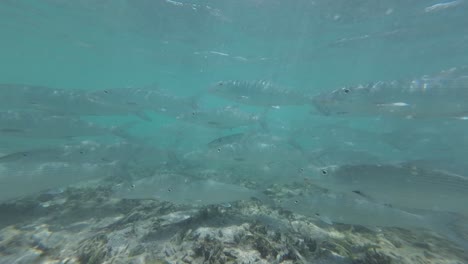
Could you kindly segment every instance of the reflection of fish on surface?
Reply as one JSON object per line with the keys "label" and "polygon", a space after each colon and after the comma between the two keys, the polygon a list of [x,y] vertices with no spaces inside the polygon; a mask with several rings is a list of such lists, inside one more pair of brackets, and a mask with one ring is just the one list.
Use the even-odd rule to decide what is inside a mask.
{"label": "reflection of fish on surface", "polygon": [[468,95],[468,68],[462,67],[443,71],[433,76],[424,76],[418,79],[383,82],[382,81],[361,85],[345,87],[317,95],[313,98],[314,105],[318,111],[325,115],[361,115],[376,116],[380,115],[387,116],[395,116],[409,118],[449,117],[454,118],[463,118],[468,111],[468,105],[466,99]]}
{"label": "reflection of fish on surface", "polygon": [[258,191],[249,189],[238,185],[224,183],[212,180],[191,180],[179,175],[158,175],[152,177],[140,179],[134,182],[129,186],[124,185],[116,187],[115,194],[117,197],[129,199],[158,199],[179,204],[205,205],[216,204],[224,204],[240,200],[245,200],[254,197],[260,199],[264,199],[265,195]]}

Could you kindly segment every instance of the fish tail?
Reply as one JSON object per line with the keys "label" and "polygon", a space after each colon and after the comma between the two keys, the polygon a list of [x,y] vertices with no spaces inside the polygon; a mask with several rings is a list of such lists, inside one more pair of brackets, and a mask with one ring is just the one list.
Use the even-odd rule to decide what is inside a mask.
{"label": "fish tail", "polygon": [[134,126],[137,123],[135,122],[129,122],[122,125],[113,127],[111,129],[111,134],[115,136],[126,140],[130,142],[140,142],[141,140],[136,137],[131,135],[127,130]]}
{"label": "fish tail", "polygon": [[189,97],[189,101],[190,105],[193,110],[197,110],[201,107],[199,107],[199,102],[202,95],[203,94],[197,94]]}
{"label": "fish tail", "polygon": [[468,219],[464,216],[458,215],[454,213],[445,213],[445,212],[429,216],[429,221],[433,228],[436,232],[455,244],[457,246],[464,252],[468,252]]}
{"label": "fish tail", "polygon": [[150,122],[152,121],[151,117],[150,117],[143,111],[137,111],[133,113],[135,114],[134,115],[144,121]]}
{"label": "fish tail", "polygon": [[263,112],[258,116],[258,123],[263,131],[265,132],[269,132],[270,131],[269,128],[267,121],[267,116],[270,109],[268,106],[267,108],[265,108]]}

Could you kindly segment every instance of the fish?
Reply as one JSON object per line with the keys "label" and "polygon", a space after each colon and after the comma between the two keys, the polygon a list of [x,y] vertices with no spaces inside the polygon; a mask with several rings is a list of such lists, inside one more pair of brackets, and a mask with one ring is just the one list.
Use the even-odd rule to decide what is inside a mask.
{"label": "fish", "polygon": [[59,157],[63,154],[60,148],[45,148],[43,149],[39,149],[27,151],[21,151],[7,154],[0,156],[0,163],[27,162],[32,162],[30,161],[39,162],[56,161],[60,161]]}
{"label": "fish", "polygon": [[466,133],[468,128],[468,123],[462,122],[458,120],[438,120],[436,121],[423,119],[425,120],[406,120],[403,122],[398,122],[393,124],[392,128],[380,134],[381,140],[394,149],[399,152],[398,156],[416,165],[426,168],[431,168],[437,170],[443,170],[461,175],[468,176],[467,171],[468,168],[465,157],[468,146],[468,134]]}
{"label": "fish", "polygon": [[390,204],[395,207],[457,213],[463,215],[468,216],[468,208],[464,202],[468,197],[468,178],[463,176],[436,170],[425,169],[411,164],[411,162],[396,164],[366,164],[352,165],[330,166],[319,168],[316,174],[310,176],[310,179],[318,186],[338,192],[343,192],[347,193],[358,192],[383,204]]}
{"label": "fish", "polygon": [[246,137],[246,133],[235,133],[233,134],[228,135],[220,137],[219,137],[207,143],[208,147],[213,149],[214,148],[218,148],[224,145],[228,144],[232,144],[236,142],[240,142],[242,139]]}
{"label": "fish", "polygon": [[400,227],[409,228],[420,227],[424,217],[420,215],[407,212],[389,205],[381,204],[371,201],[355,193],[347,193],[333,192],[326,189],[315,188],[314,192],[294,196],[281,201],[279,205],[283,208],[293,212],[317,218],[328,224],[340,223],[373,227],[379,226],[382,227]]}
{"label": "fish", "polygon": [[116,126],[112,127],[104,127],[92,122],[85,121],[82,119],[68,116],[47,114],[42,112],[14,110],[8,111],[0,111],[0,135],[3,137],[30,138],[43,139],[47,138],[50,139],[79,137],[82,136],[101,136],[114,135],[123,138],[130,139],[131,137],[124,129],[129,125],[125,125],[121,127]]}
{"label": "fish", "polygon": [[[117,162],[141,161],[147,159],[165,160],[166,153],[162,150],[149,146],[125,142],[119,142],[111,144],[100,143],[93,141],[86,140],[78,143],[70,144],[65,144],[60,146],[37,148],[15,152],[0,156],[0,164],[8,164],[11,166],[35,163],[37,164],[51,162],[63,162],[71,164],[80,164],[84,163],[93,164],[103,164]],[[154,160],[151,163],[156,164]]]}
{"label": "fish", "polygon": [[201,125],[208,127],[220,129],[230,129],[238,127],[251,126],[249,125],[259,124],[263,127],[266,127],[266,123],[264,121],[264,114],[254,114],[242,111],[238,108],[233,106],[228,106],[216,109],[198,110],[191,111],[187,113],[181,115],[176,118],[179,120],[189,122]]}
{"label": "fish", "polygon": [[124,185],[116,186],[115,191],[115,196],[119,198],[132,199],[157,199],[177,204],[196,205],[201,206],[206,205],[219,204],[221,205],[240,200],[247,200],[253,197],[260,199],[264,199],[264,194],[258,191],[249,189],[235,184],[225,183],[209,179],[193,179],[178,175],[158,175],[133,181],[130,185]]}
{"label": "fish", "polygon": [[448,8],[452,8],[459,5],[464,1],[462,0],[453,0],[455,1],[451,1],[439,3],[424,8],[424,12],[429,13],[437,12]]}
{"label": "fish", "polygon": [[306,95],[292,89],[283,87],[268,81],[259,80],[261,81],[221,81],[210,87],[208,90],[213,95],[240,103],[248,105],[260,106],[267,107],[289,105],[307,105],[312,103],[312,96]]}
{"label": "fish", "polygon": [[217,147],[206,146],[180,153],[181,158],[186,166],[198,170],[215,170],[224,175],[250,175],[259,184],[269,184],[273,181],[276,183],[288,183],[292,180],[299,177],[303,177],[308,170],[307,166],[309,162],[302,149],[288,139],[269,134],[248,132],[244,137],[239,137],[235,136],[224,143],[216,143]]}
{"label": "fish", "polygon": [[96,103],[91,100],[86,94],[86,91],[81,89],[58,89],[45,86],[20,84],[0,84],[0,94],[2,95],[0,101],[2,110],[18,109],[22,109],[52,111],[63,111],[63,113],[73,113],[77,111],[82,111],[87,112],[94,111]]}
{"label": "fish", "polygon": [[373,201],[356,193],[341,193],[315,187],[314,189],[300,195],[293,196],[279,201],[279,206],[284,209],[299,214],[311,217],[319,220],[329,225],[336,223],[364,226],[373,229],[377,227],[396,227],[410,230],[419,229],[423,229],[435,231],[441,236],[445,237],[464,249],[468,248],[468,243],[459,232],[460,228],[456,225],[462,218],[458,216],[447,213],[436,213],[424,210],[414,211],[404,210],[389,204],[384,204]]}
{"label": "fish", "polygon": [[88,95],[94,101],[100,104],[109,106],[122,108],[122,111],[126,111],[130,113],[137,113],[141,114],[145,111],[152,111],[158,114],[169,115],[167,116],[176,117],[184,113],[198,109],[197,100],[198,100],[197,96],[191,97],[179,97],[171,94],[164,90],[147,87],[142,88],[120,88],[102,89],[89,92]]}
{"label": "fish", "polygon": [[45,86],[18,84],[0,84],[0,110],[26,110],[41,111],[51,115],[78,116],[96,116],[119,115],[135,115],[148,122],[149,118],[141,111],[136,111],[135,108],[124,104],[118,104],[121,102],[112,103],[102,100],[96,97],[96,92],[80,89],[58,89]]}
{"label": "fish", "polygon": [[21,164],[21,166],[7,167],[0,164],[0,202],[6,202],[24,197],[41,193],[51,189],[56,189],[65,187],[85,181],[102,179],[106,177],[115,176],[124,172],[118,163],[101,164],[90,164],[86,163],[78,164],[71,164],[64,162],[46,162],[48,163],[30,164]]}
{"label": "fish", "polygon": [[[386,132],[381,135],[381,139],[397,149],[403,150],[406,152],[410,151],[413,154],[420,154],[427,155],[431,157],[439,156],[446,156],[445,152],[450,150],[452,153],[456,153],[461,155],[468,146],[468,136],[466,132],[468,129],[468,124],[464,122],[460,122],[455,120],[445,120],[442,122],[418,122],[410,121],[410,123],[402,123],[396,124],[394,128],[390,131]],[[458,148],[453,148],[453,144],[457,144]]]}
{"label": "fish", "polygon": [[289,136],[297,142],[300,142],[303,149],[313,150],[314,155],[310,157],[310,160],[319,160],[327,164],[346,164],[375,163],[379,163],[383,161],[396,159],[394,157],[395,149],[382,140],[381,133],[374,132],[363,129],[354,128],[346,125],[336,124],[316,124],[312,125],[308,125],[302,128],[291,131]]}
{"label": "fish", "polygon": [[54,89],[49,87],[36,85],[16,84],[0,84],[0,110],[21,109],[28,109],[33,110],[59,108],[63,108],[65,112],[67,109],[67,103],[73,98],[80,97],[84,92],[80,90],[74,90]]}
{"label": "fish", "polygon": [[318,112],[327,116],[337,116],[341,115],[354,116],[373,116],[396,117],[409,119],[422,118],[457,118],[462,119],[468,112],[468,104],[465,99],[468,95],[468,67],[461,67],[442,71],[432,76],[425,75],[419,78],[413,79],[389,81],[380,81],[353,86],[347,86],[331,91],[323,92],[313,97],[313,104]]}
{"label": "fish", "polygon": [[184,157],[187,162],[193,162],[202,164],[207,161],[211,164],[224,165],[230,164],[238,166],[246,166],[250,165],[259,166],[288,161],[297,161],[302,160],[303,153],[301,149],[287,139],[264,133],[247,133],[244,137],[238,136],[233,136],[230,141],[223,143],[219,143],[217,148],[210,147],[201,149],[187,153]]}

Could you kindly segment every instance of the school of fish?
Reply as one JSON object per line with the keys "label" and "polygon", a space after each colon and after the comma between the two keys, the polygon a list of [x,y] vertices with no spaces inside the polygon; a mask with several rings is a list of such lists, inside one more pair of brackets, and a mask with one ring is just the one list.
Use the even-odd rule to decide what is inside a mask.
{"label": "school of fish", "polygon": [[[466,160],[468,148],[468,67],[458,67],[403,80],[383,81],[348,86],[318,93],[311,87],[292,88],[264,80],[244,80],[222,81],[207,85],[205,90],[195,96],[178,96],[157,87],[142,87],[83,90],[20,84],[0,84],[0,202],[9,202],[19,198],[84,182],[112,178],[119,180],[113,188],[116,198],[137,199],[159,199],[175,203],[198,205],[221,204],[227,207],[234,201],[254,198],[296,213],[316,218],[328,224],[340,223],[374,227],[426,228],[439,233],[466,250],[468,245],[460,231],[468,225],[468,207],[464,204],[468,197],[468,166]],[[296,183],[310,185],[309,191],[275,202],[262,191],[273,185],[289,186]],[[205,98],[218,98],[226,104],[220,108],[203,104]],[[123,117],[131,121],[113,124],[113,117]],[[293,118],[285,118],[284,110],[297,112]],[[148,127],[143,135],[137,134],[139,126]]]}

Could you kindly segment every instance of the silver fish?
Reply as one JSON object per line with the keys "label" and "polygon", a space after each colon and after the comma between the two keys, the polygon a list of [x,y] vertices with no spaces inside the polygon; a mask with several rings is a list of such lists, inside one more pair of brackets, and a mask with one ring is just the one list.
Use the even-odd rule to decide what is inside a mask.
{"label": "silver fish", "polygon": [[408,118],[442,118],[447,117],[463,119],[468,112],[468,105],[466,99],[468,96],[468,69],[464,67],[440,72],[434,76],[424,76],[420,78],[407,80],[384,82],[381,81],[367,84],[349,87],[345,87],[329,92],[325,92],[314,97],[313,101],[316,108],[319,112],[325,115],[343,115],[394,116]]}
{"label": "silver fish", "polygon": [[257,133],[253,134],[250,134],[243,137],[235,137],[239,140],[233,140],[220,145],[216,148],[200,149],[202,150],[187,153],[184,157],[188,161],[194,161],[202,164],[208,162],[211,164],[223,165],[232,164],[246,166],[249,164],[256,166],[262,166],[273,163],[289,161],[299,161],[303,160],[303,155],[302,150],[292,143],[285,139],[267,134]]}
{"label": "silver fish", "polygon": [[299,105],[312,104],[312,97],[288,88],[282,87],[267,81],[221,81],[209,88],[209,92],[215,95],[226,99],[235,101],[243,104],[261,106]]}
{"label": "silver fish", "polygon": [[310,193],[291,197],[281,201],[280,206],[288,210],[301,214],[317,218],[329,224],[336,223],[341,223],[373,227],[377,226],[386,227],[403,227],[407,228],[420,227],[424,222],[424,217],[420,215],[407,212],[393,207],[389,205],[381,204],[373,202],[355,193],[345,193],[333,192],[323,189],[317,189]]}
{"label": "silver fish", "polygon": [[70,106],[70,99],[80,97],[84,92],[80,90],[68,90],[54,89],[49,87],[33,85],[15,84],[0,84],[0,107],[2,110],[17,109],[52,109],[52,108],[56,109],[63,108],[65,112],[68,108],[66,106]]}
{"label": "silver fish", "polygon": [[459,232],[463,229],[456,226],[456,222],[460,221],[461,217],[447,213],[436,213],[429,211],[420,210],[415,212],[403,210],[387,204],[383,204],[372,201],[356,193],[346,193],[332,192],[328,190],[317,189],[312,192],[288,198],[280,202],[280,206],[285,209],[303,215],[313,217],[319,219],[328,224],[340,223],[365,226],[370,228],[379,227],[397,227],[411,230],[418,229],[425,229],[434,231],[454,242],[464,249],[468,248],[468,243]]}
{"label": "silver fish", "polygon": [[100,179],[105,177],[114,176],[121,172],[121,167],[117,164],[113,163],[107,164],[72,164],[60,162],[50,162],[39,164],[22,164],[22,166],[8,167],[0,166],[0,202],[7,201],[11,199],[19,198],[24,196],[36,194],[49,189],[54,189],[64,187],[84,181],[91,180]]}
{"label": "silver fish", "polygon": [[[405,122],[396,124],[394,129],[381,135],[381,139],[397,149],[403,150],[412,154],[428,156],[433,158],[439,156],[445,157],[447,150],[451,152],[453,156],[463,156],[464,151],[468,146],[468,134],[465,132],[468,131],[468,124],[459,120],[444,120],[444,122],[423,122],[412,120],[408,124]],[[453,148],[453,144],[457,144],[457,148]]]}
{"label": "silver fish", "polygon": [[179,204],[204,205],[215,204],[223,204],[236,201],[249,199],[252,197],[262,198],[265,196],[257,191],[248,189],[244,187],[232,184],[219,182],[212,180],[195,180],[186,178],[180,175],[159,175],[142,179],[135,181],[129,186],[119,186],[116,189],[116,196],[121,198],[134,199],[158,199]]}
{"label": "silver fish", "polygon": [[0,163],[13,165],[35,163],[58,162],[64,162],[72,164],[88,163],[91,164],[102,164],[120,161],[124,162],[133,161],[140,161],[144,159],[152,159],[163,160],[165,152],[149,146],[140,145],[124,142],[120,142],[112,144],[104,144],[91,141],[83,141],[77,144],[67,144],[60,146],[53,147],[39,148],[16,152],[0,156]]}
{"label": "silver fish", "polygon": [[425,8],[424,7],[424,12],[429,13],[438,12],[449,8],[453,8],[463,3],[463,0],[455,0],[453,1],[443,2],[435,4],[432,5]]}
{"label": "silver fish", "polygon": [[187,113],[181,115],[176,118],[179,120],[194,123],[209,127],[223,129],[228,129],[256,124],[260,124],[265,127],[264,118],[263,116],[242,111],[239,108],[231,106],[221,108],[217,109],[201,110],[194,110]]}
{"label": "silver fish", "polygon": [[315,184],[331,190],[350,193],[353,192],[358,192],[383,204],[390,204],[402,208],[407,208],[450,212],[462,214],[468,217],[468,208],[465,204],[466,199],[468,199],[468,178],[463,176],[432,170],[428,170],[408,164],[390,165],[360,164],[362,165],[346,165],[333,167],[321,168],[312,178]]}
{"label": "silver fish", "polygon": [[39,112],[17,111],[4,111],[0,113],[0,134],[4,137],[42,138],[67,138],[83,136],[91,136],[116,135],[122,137],[127,138],[130,136],[120,127],[113,127],[107,128],[94,123],[85,121],[81,119],[67,116],[55,115],[50,115]]}
{"label": "silver fish", "polygon": [[219,137],[211,141],[207,144],[209,148],[218,148],[224,145],[228,144],[232,144],[236,142],[240,142],[242,139],[246,137],[246,134],[244,133],[236,133],[234,134],[227,135],[225,136]]}
{"label": "silver fish", "polygon": [[288,183],[296,177],[303,177],[307,172],[308,159],[301,148],[288,140],[267,134],[249,134],[244,136],[214,147],[203,148],[188,152],[182,155],[185,164],[192,168],[216,170],[223,174],[253,175],[255,181],[267,184],[283,182]]}
{"label": "silver fish", "polygon": [[168,93],[167,91],[159,89],[143,88],[114,88],[112,89],[103,89],[90,92],[87,94],[94,101],[104,105],[115,107],[119,107],[124,111],[132,113],[142,113],[142,111],[153,111],[160,114],[168,115],[174,117],[187,112],[192,111],[197,108],[196,97],[184,98],[186,97],[179,97]]}
{"label": "silver fish", "polygon": [[96,100],[95,93],[79,89],[57,89],[44,86],[40,86],[17,84],[0,84],[0,110],[10,110],[15,109],[42,111],[55,115],[88,115],[93,116],[116,115],[136,115],[147,121],[148,117],[142,112],[134,110],[136,108],[123,104],[111,104],[105,101]]}

